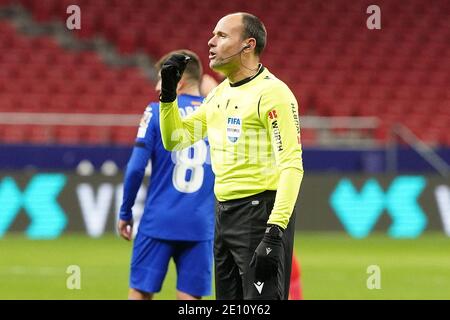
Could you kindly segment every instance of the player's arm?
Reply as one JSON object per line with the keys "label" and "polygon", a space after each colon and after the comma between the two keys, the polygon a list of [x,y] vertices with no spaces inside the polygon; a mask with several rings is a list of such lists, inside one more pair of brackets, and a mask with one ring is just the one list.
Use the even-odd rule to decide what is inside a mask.
{"label": "player's arm", "polygon": [[133,150],[130,158],[128,162],[126,170],[124,179],[123,194],[123,199],[122,204],[120,210],[120,219],[125,221],[129,221],[133,218],[132,211],[138,191],[142,183],[145,171],[146,166],[148,162],[151,152],[143,145],[137,142]]}
{"label": "player's arm", "polygon": [[134,147],[130,158],[128,162],[124,178],[123,194],[123,198],[120,210],[120,219],[118,228],[120,233],[125,239],[130,240],[132,228],[127,231],[127,226],[132,226],[133,217],[132,212],[136,197],[143,180],[145,169],[151,156],[155,134],[155,118],[152,119],[152,107],[148,106],[145,111],[140,123],[140,125]]}
{"label": "player's arm", "polygon": [[284,229],[287,227],[291,215],[297,199],[303,175],[302,152],[300,138],[300,128],[297,102],[294,96],[286,86],[280,84],[271,91],[261,97],[261,103],[260,116],[268,131],[271,140],[277,166],[280,172],[280,176],[277,191],[274,207],[269,217],[268,224],[272,224],[277,225]]}

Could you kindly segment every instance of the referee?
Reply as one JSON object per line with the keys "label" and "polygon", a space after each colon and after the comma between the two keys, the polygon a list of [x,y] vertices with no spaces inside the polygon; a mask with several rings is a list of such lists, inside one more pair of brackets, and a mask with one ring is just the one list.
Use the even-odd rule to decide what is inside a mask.
{"label": "referee", "polygon": [[262,22],[255,16],[247,13],[234,13],[221,18],[218,22],[208,43],[210,66],[213,70],[221,73],[227,78],[211,92],[197,111],[183,119],[179,115],[176,97],[177,84],[189,60],[183,55],[174,55],[162,66],[161,73],[162,85],[160,99],[160,115],[161,131],[164,147],[169,150],[182,149],[207,136],[210,142],[212,166],[215,176],[214,192],[217,199],[214,249],[216,293],[216,299],[288,299],[295,222],[292,214],[303,176],[303,172],[298,105],[295,97],[288,87],[259,62],[266,43],[266,30]]}

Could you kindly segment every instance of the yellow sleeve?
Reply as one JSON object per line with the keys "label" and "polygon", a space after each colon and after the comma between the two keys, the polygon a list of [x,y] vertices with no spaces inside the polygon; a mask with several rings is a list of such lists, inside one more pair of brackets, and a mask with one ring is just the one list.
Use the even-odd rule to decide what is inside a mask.
{"label": "yellow sleeve", "polygon": [[206,136],[206,106],[202,104],[196,111],[182,119],[180,115],[177,100],[167,103],[160,102],[160,127],[163,144],[165,149],[170,151],[175,150],[181,150],[189,146],[202,139]]}
{"label": "yellow sleeve", "polygon": [[297,199],[303,175],[302,152],[300,137],[300,128],[298,112],[298,105],[294,95],[283,83],[273,87],[262,96],[260,106],[260,117],[270,136],[274,155],[280,175],[274,207],[269,217],[268,223],[278,225],[284,229],[287,227]]}

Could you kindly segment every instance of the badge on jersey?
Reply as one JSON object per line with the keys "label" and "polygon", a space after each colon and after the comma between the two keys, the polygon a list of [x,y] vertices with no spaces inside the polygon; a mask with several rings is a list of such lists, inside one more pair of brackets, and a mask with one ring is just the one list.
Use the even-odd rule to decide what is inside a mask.
{"label": "badge on jersey", "polygon": [[144,112],[144,113],[140,121],[140,123],[138,131],[137,138],[143,138],[145,137],[148,126],[149,123],[152,115],[152,111],[151,106],[148,106]]}
{"label": "badge on jersey", "polygon": [[273,138],[276,145],[277,151],[279,152],[283,151],[283,142],[281,138],[281,135],[280,130],[278,124],[278,118],[277,111],[276,109],[272,109],[268,114],[269,121],[271,125],[273,134]]}
{"label": "badge on jersey", "polygon": [[237,117],[228,117],[227,120],[227,136],[230,142],[235,143],[239,138],[241,134],[242,130],[242,122],[241,118]]}

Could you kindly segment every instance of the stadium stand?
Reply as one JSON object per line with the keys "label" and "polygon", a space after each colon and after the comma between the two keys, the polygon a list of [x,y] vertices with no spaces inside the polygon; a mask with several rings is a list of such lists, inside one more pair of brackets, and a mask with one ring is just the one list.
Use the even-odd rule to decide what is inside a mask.
{"label": "stadium stand", "polygon": [[[104,64],[97,53],[87,51],[77,52],[71,52],[59,47],[55,41],[48,37],[36,37],[32,38],[18,34],[13,26],[8,22],[0,21],[0,41],[3,45],[0,63],[0,112],[43,112],[66,113],[130,113],[140,114],[151,99],[156,99],[153,88],[154,84],[143,75],[139,69],[131,68],[117,70]],[[1,141],[8,143],[29,142],[38,143],[97,143],[107,144],[111,142],[109,134],[100,134],[98,138],[94,138],[92,132],[97,129],[80,126],[65,126],[62,122],[60,127],[53,129],[47,127],[33,126],[21,126],[11,130],[13,126],[3,125]],[[128,144],[132,142],[136,132],[134,127],[134,133],[126,129]],[[125,136],[119,142],[127,141]]]}
{"label": "stadium stand", "polygon": [[[407,126],[421,139],[432,144],[450,145],[450,137],[445,129],[450,123],[450,45],[450,29],[448,25],[450,2],[412,0],[405,4],[399,1],[381,0],[376,3],[382,8],[382,30],[367,30],[366,23],[368,1],[355,2],[343,0],[329,2],[288,0],[284,1],[212,1],[114,0],[77,0],[77,4],[82,8],[82,29],[76,32],[78,39],[104,38],[116,46],[119,52],[125,56],[137,52],[144,52],[154,59],[167,51],[182,47],[192,49],[200,54],[206,72],[211,72],[207,66],[207,41],[218,18],[229,12],[248,11],[261,17],[268,30],[270,44],[263,57],[264,63],[293,89],[300,101],[302,115],[339,116],[378,116],[382,123],[374,134],[377,140],[386,141],[391,123],[400,122]],[[134,68],[116,69],[103,63],[98,54],[91,52],[72,52],[62,49],[52,38],[44,36],[32,38],[19,34],[7,20],[0,20],[1,59],[0,111],[127,113],[140,113],[144,104],[155,99],[153,84]],[[31,12],[34,20],[43,23],[53,21],[64,22],[67,17],[66,8],[75,2],[70,0],[19,1],[1,0],[0,7],[19,3]],[[126,142],[126,134],[102,134],[106,142]],[[20,140],[20,134],[9,133],[2,136],[1,140],[13,142]],[[317,133],[307,130],[304,142],[313,144]],[[104,141],[83,133],[80,139],[90,143]],[[69,133],[57,141],[79,141]],[[65,85],[61,80],[71,76],[70,86]],[[160,8],[164,6],[164,14],[160,14]],[[45,134],[36,140],[45,139]]]}

